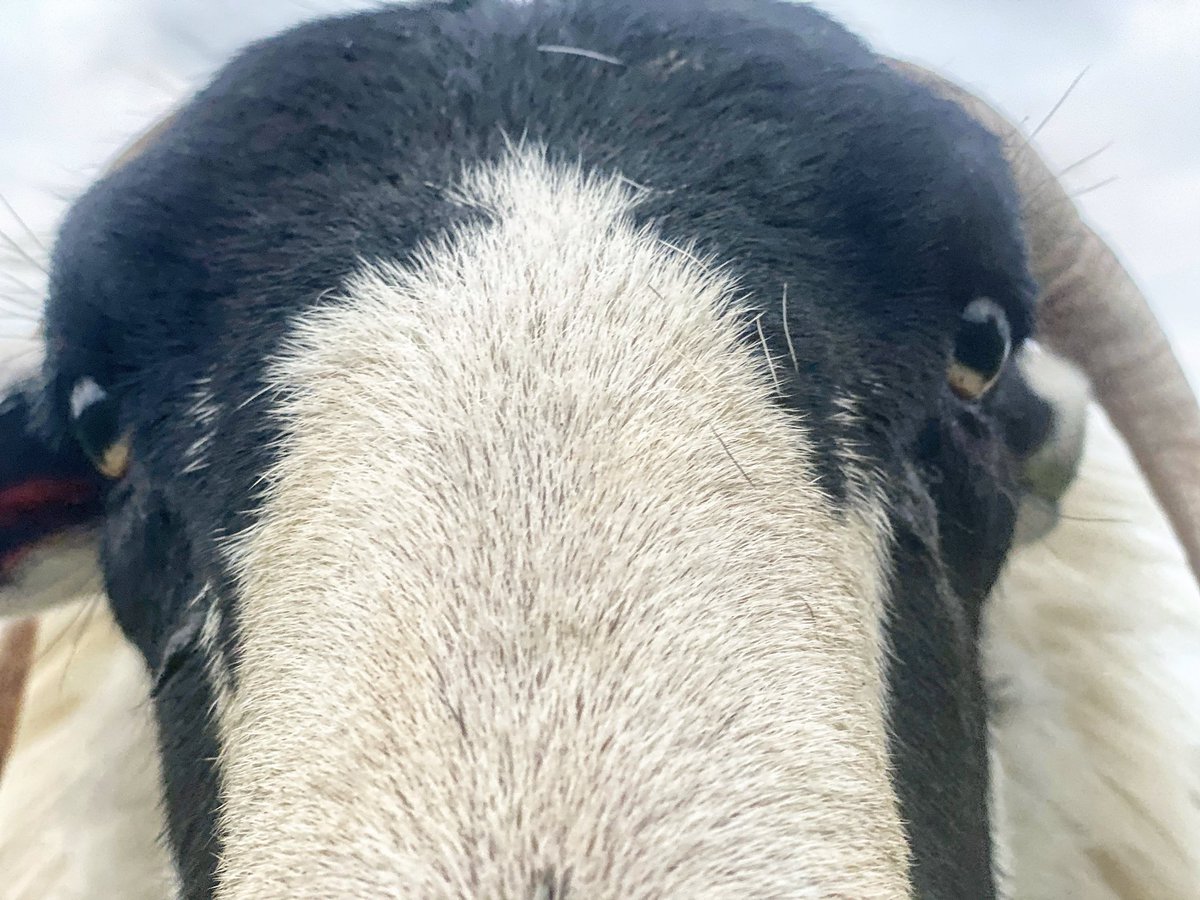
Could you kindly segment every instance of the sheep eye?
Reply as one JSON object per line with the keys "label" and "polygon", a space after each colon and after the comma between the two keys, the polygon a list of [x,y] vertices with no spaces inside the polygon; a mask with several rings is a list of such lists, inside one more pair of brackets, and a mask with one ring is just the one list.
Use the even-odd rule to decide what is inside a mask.
{"label": "sheep eye", "polygon": [[947,373],[949,386],[957,396],[964,400],[973,401],[980,399],[993,387],[1002,372],[1011,350],[1011,331],[1005,311],[991,299],[979,298],[969,303],[962,315]]}
{"label": "sheep eye", "polygon": [[70,408],[72,432],[81,447],[100,473],[109,478],[116,479],[122,477],[128,469],[130,456],[130,443],[128,437],[120,434],[117,403],[93,378],[86,377],[79,380],[71,391]]}

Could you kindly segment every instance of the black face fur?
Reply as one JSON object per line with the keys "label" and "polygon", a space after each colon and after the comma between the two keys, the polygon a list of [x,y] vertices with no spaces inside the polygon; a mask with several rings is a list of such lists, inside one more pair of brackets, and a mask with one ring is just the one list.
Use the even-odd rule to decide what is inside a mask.
{"label": "black face fur", "polygon": [[[625,176],[652,190],[637,212],[680,246],[691,241],[731,266],[761,316],[766,342],[781,359],[794,347],[798,369],[782,368],[784,404],[812,426],[823,486],[839,504],[853,497],[842,452],[849,447],[880,473],[895,537],[889,613],[891,748],[919,897],[992,897],[986,792],[985,711],[976,657],[979,609],[1012,539],[1016,465],[1044,429],[1045,412],[1010,364],[981,403],[964,402],[947,387],[946,371],[966,305],[985,296],[1005,310],[1015,345],[1029,336],[1033,293],[1018,224],[1018,204],[996,141],[955,107],[907,81],[833,23],[805,7],[755,0],[586,0],[513,7],[499,0],[383,11],[313,24],[248,49],[187,107],[139,158],[102,180],[73,207],[56,244],[47,319],[48,354],[42,432],[48,445],[71,452],[70,394],[81,378],[92,377],[118,403],[121,431],[132,435],[132,467],[107,490],[102,553],[113,610],[155,675],[170,831],[188,897],[208,896],[213,886],[218,795],[211,691],[196,640],[206,603],[222,604],[231,677],[237,678],[237,596],[221,544],[255,519],[256,481],[272,462],[273,398],[263,393],[264,367],[295,320],[366,260],[405,260],[418,245],[473,214],[450,202],[438,186],[454,183],[465,165],[500,158],[510,140],[540,141],[554,158]],[[201,423],[193,406],[198,383],[221,401],[215,419]],[[538,50],[546,44],[580,47],[617,57],[619,64]],[[188,448],[205,438],[208,465],[188,471]],[[857,406],[858,419],[837,415],[846,398]],[[779,302],[785,288],[789,297],[787,334]]]}

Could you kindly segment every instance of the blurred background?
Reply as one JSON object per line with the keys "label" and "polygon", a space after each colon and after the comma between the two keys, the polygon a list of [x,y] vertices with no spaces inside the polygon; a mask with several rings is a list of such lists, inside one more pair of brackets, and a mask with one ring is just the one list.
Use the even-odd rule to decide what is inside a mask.
{"label": "blurred background", "polygon": [[[1087,219],[1107,238],[1142,285],[1167,328],[1195,386],[1200,387],[1200,92],[1200,0],[818,0],[816,4],[835,15],[882,50],[926,64],[975,89],[1037,134],[1037,143],[1081,203]],[[65,204],[91,180],[122,145],[198,86],[240,45],[315,15],[380,5],[352,0],[4,0],[0,6],[0,194],[11,208],[0,205],[0,231],[35,257],[44,255],[17,217],[46,245]],[[25,309],[42,288],[37,271],[27,264],[16,282],[0,284],[0,338],[32,328]],[[0,250],[0,259],[17,253],[8,245]]]}

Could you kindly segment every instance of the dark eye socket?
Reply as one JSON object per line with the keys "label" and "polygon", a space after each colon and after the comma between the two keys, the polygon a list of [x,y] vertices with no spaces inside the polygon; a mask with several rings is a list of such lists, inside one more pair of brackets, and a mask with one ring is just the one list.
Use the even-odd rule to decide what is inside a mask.
{"label": "dark eye socket", "polygon": [[947,372],[948,385],[961,400],[974,401],[980,399],[993,387],[1002,372],[1011,352],[1011,331],[1007,316],[998,304],[987,298],[978,298],[970,303],[963,312]]}

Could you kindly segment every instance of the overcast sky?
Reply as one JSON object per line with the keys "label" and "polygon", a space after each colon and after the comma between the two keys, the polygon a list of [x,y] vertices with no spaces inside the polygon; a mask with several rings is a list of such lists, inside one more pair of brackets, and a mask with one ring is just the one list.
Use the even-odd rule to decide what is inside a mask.
{"label": "overcast sky", "polygon": [[[1063,170],[1096,153],[1065,176],[1091,222],[1108,238],[1150,296],[1196,384],[1200,385],[1200,53],[1200,0],[825,0],[818,2],[884,51],[925,62],[982,92],[1015,119],[1038,124],[1077,76],[1086,72],[1076,89],[1040,132],[1037,143],[1055,166]],[[123,143],[194,88],[237,46],[319,12],[376,5],[347,0],[0,0],[0,192],[40,234],[50,234],[66,200],[79,191]],[[19,238],[21,229],[1,208],[0,231]]]}

